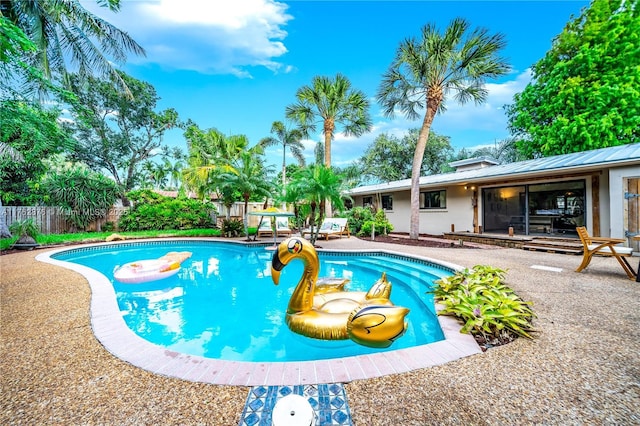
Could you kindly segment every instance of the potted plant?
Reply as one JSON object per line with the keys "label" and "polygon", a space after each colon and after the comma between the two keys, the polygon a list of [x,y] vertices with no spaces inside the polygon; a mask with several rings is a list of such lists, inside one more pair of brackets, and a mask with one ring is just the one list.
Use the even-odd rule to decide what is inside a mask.
{"label": "potted plant", "polygon": [[15,235],[19,235],[16,241],[12,246],[12,248],[30,250],[39,245],[35,239],[39,234],[39,228],[32,218],[13,221],[9,227],[10,232]]}

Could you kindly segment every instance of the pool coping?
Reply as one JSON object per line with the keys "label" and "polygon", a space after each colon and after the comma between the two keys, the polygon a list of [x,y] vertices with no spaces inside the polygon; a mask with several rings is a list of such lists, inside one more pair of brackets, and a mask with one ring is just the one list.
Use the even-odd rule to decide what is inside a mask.
{"label": "pool coping", "polygon": [[[74,249],[96,246],[133,243],[158,240],[145,240],[98,243],[70,247],[68,246],[38,254],[36,260],[72,270],[84,276],[91,287],[90,320],[94,335],[107,351],[124,361],[155,374],[196,382],[221,385],[252,386],[298,385],[332,383],[342,383],[408,372],[413,370],[431,367],[483,352],[471,334],[460,334],[461,324],[453,317],[437,315],[445,339],[434,343],[379,353],[315,361],[265,362],[226,361],[172,351],[149,342],[136,334],[127,326],[118,307],[114,287],[105,275],[88,267],[51,258],[57,253]],[[458,271],[463,267],[448,262],[389,250],[354,250],[318,249],[322,252],[366,253],[371,252],[383,253],[417,259],[438,264]],[[161,241],[206,241],[245,244],[241,242],[223,241],[211,238],[170,238]],[[436,303],[436,310],[441,310],[442,306]]]}

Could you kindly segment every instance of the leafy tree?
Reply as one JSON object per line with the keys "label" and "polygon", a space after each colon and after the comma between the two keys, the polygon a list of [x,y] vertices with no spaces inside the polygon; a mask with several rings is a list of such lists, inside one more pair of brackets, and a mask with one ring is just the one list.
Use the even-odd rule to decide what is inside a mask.
{"label": "leafy tree", "polygon": [[520,93],[515,96],[514,103],[507,108],[511,133],[527,139],[519,146],[527,157],[546,156],[569,153],[638,142],[640,138],[640,6],[637,0],[593,0],[589,8],[583,11],[581,15],[568,23],[562,33],[556,37],[550,50],[532,69],[532,82]]}
{"label": "leafy tree", "polygon": [[76,159],[87,164],[95,171],[106,170],[123,190],[123,205],[129,205],[124,194],[134,188],[140,178],[140,167],[143,162],[159,154],[169,155],[168,148],[162,145],[162,138],[165,132],[179,124],[177,111],[170,108],[158,113],[154,111],[159,98],[151,85],[120,72],[121,77],[133,94],[132,98],[117,90],[110,82],[89,77],[86,83],[73,75],[71,79],[71,87],[80,102],[72,106],[72,113],[76,120],[74,127],[79,146],[75,153]]}
{"label": "leafy tree", "polygon": [[[12,148],[10,145],[0,141],[0,161],[6,159],[13,162],[21,162],[25,159],[20,152]],[[0,214],[0,238],[11,238],[12,236],[6,222],[6,217],[4,214]],[[0,197],[0,211],[2,208],[2,197]]]}
{"label": "leafy tree", "polygon": [[361,91],[352,89],[350,81],[343,75],[337,74],[335,79],[322,76],[313,77],[311,86],[304,86],[297,91],[296,96],[298,102],[285,108],[287,118],[299,123],[302,129],[307,133],[315,131],[317,122],[321,122],[323,126],[325,163],[327,167],[331,167],[331,145],[337,125],[341,125],[346,136],[359,136],[371,130],[372,125],[369,113],[369,102],[366,95]]}
{"label": "leafy tree", "polygon": [[468,35],[467,31],[469,24],[464,20],[457,17],[441,35],[433,24],[423,26],[421,39],[410,38],[401,42],[393,62],[385,73],[377,93],[377,100],[382,105],[385,116],[394,117],[396,109],[401,110],[408,119],[416,120],[420,117],[419,112],[425,109],[422,125],[420,130],[412,163],[411,184],[411,206],[410,239],[419,239],[419,178],[430,129],[436,114],[445,112],[446,108],[445,101],[448,94],[453,93],[453,99],[462,104],[472,100],[477,104],[484,102],[487,96],[487,90],[484,86],[485,80],[506,74],[510,66],[497,54],[506,45],[502,34],[489,35],[487,29],[476,29]]}
{"label": "leafy tree", "polygon": [[[55,76],[65,82],[71,66],[83,79],[96,73],[99,77],[107,77],[126,90],[128,85],[114,66],[114,62],[120,64],[125,63],[128,51],[138,55],[144,55],[144,49],[133,40],[128,34],[86,10],[78,0],[46,0],[30,1],[0,0],[0,12],[17,26],[36,47],[35,53],[24,57],[25,62],[42,72],[48,80]],[[119,11],[121,0],[98,0],[98,4],[115,12]]]}
{"label": "leafy tree", "polygon": [[57,123],[58,111],[44,109],[39,103],[14,100],[2,100],[0,104],[0,144],[19,154],[24,161],[13,161],[12,156],[4,155],[0,156],[0,194],[4,202],[16,205],[32,205],[39,201],[38,195],[32,192],[32,186],[36,184],[47,170],[44,160],[51,155],[73,148],[74,142],[67,131]]}
{"label": "leafy tree", "polygon": [[306,133],[300,129],[287,129],[284,123],[278,121],[274,121],[271,128],[271,133],[275,134],[275,137],[268,137],[264,138],[260,141],[260,145],[265,148],[276,145],[282,145],[283,152],[282,161],[282,187],[284,188],[286,184],[286,152],[288,148],[301,167],[305,167],[305,161],[303,153],[304,149],[304,146],[301,141]]}
{"label": "leafy tree", "polygon": [[94,172],[85,167],[73,165],[59,170],[53,170],[44,177],[40,185],[40,190],[44,195],[45,203],[49,205],[60,206],[66,214],[66,220],[73,228],[85,230],[87,226],[95,220],[105,218],[118,196],[120,190],[114,181],[99,173]]}
{"label": "leafy tree", "polygon": [[[360,159],[362,166],[362,173],[372,178],[379,183],[411,178],[412,162],[419,135],[419,129],[412,129],[400,139],[396,136],[385,133],[379,135],[367,149]],[[449,137],[438,135],[434,132],[430,132],[428,142],[426,146],[420,171],[420,175],[436,174],[446,170],[448,160],[453,152]]]}
{"label": "leafy tree", "polygon": [[321,165],[311,165],[302,169],[295,175],[293,180],[287,190],[295,194],[302,195],[305,203],[310,206],[311,243],[314,245],[318,238],[319,226],[323,221],[325,217],[325,204],[329,202],[340,211],[344,209],[343,200],[341,195],[342,185],[342,177],[334,173],[331,168]]}

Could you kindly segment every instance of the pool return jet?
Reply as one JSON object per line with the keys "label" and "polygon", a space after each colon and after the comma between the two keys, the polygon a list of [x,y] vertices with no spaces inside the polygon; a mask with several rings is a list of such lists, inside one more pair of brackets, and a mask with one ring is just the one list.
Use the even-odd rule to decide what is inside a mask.
{"label": "pool return jet", "polygon": [[302,238],[292,237],[279,244],[272,258],[272,279],[275,284],[279,283],[281,271],[290,261],[296,258],[301,259],[304,265],[304,271],[290,299],[286,315],[286,323],[293,332],[312,338],[327,340],[343,340],[348,339],[365,346],[381,348],[388,347],[406,331],[407,325],[404,317],[410,312],[408,308],[393,305],[389,299],[391,291],[391,283],[387,281],[385,272],[373,285],[368,292],[344,291],[341,286],[324,285],[321,289],[317,288],[319,269],[319,262],[316,250],[311,243]]}

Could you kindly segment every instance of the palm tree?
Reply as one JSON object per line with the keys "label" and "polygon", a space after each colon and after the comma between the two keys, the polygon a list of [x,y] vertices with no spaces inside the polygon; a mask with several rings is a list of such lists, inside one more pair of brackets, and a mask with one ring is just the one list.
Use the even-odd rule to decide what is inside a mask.
{"label": "palm tree", "polygon": [[274,121],[271,128],[271,133],[275,133],[276,137],[265,137],[258,143],[265,148],[276,145],[282,145],[283,150],[282,169],[282,188],[285,188],[286,182],[286,152],[288,148],[301,167],[305,167],[305,161],[303,153],[304,146],[301,142],[301,140],[305,135],[302,129],[287,129],[284,123],[280,121]]}
{"label": "palm tree", "polygon": [[338,207],[338,210],[343,210],[343,202],[341,194],[342,186],[342,176],[334,173],[332,169],[323,165],[312,165],[300,170],[294,177],[294,181],[290,185],[293,193],[298,194],[304,194],[305,200],[311,209],[310,222],[311,236],[310,240],[314,245],[318,236],[319,226],[323,221],[325,217],[325,204],[330,203]]}
{"label": "palm tree", "polygon": [[343,75],[337,74],[334,80],[328,77],[319,76],[313,77],[311,86],[304,86],[297,91],[296,96],[298,103],[286,107],[286,117],[298,123],[303,131],[307,134],[316,130],[316,122],[321,121],[323,125],[325,156],[325,163],[326,167],[331,167],[331,141],[334,137],[334,133],[337,125],[342,125],[346,136],[359,136],[371,130],[372,124],[369,114],[369,102],[366,95],[361,91],[352,89],[350,81]]}
{"label": "palm tree", "polygon": [[443,34],[439,33],[433,24],[423,26],[421,39],[411,38],[401,42],[393,61],[383,78],[376,96],[387,117],[393,117],[396,109],[400,109],[408,119],[414,120],[420,118],[419,111],[425,109],[423,120],[412,162],[410,239],[419,239],[419,185],[420,171],[430,129],[436,113],[444,113],[446,96],[452,93],[453,99],[462,104],[472,100],[477,104],[483,103],[487,96],[487,89],[483,86],[488,78],[495,78],[505,74],[511,69],[504,59],[499,56],[499,51],[506,45],[503,34],[489,35],[486,29],[477,29],[467,35],[468,24],[464,19],[458,18],[453,20]]}
{"label": "palm tree", "polygon": [[233,172],[224,173],[219,176],[219,183],[225,187],[232,188],[241,194],[241,197],[244,202],[244,221],[245,233],[248,239],[248,203],[251,197],[270,197],[272,189],[267,177],[267,170],[265,167],[258,151],[247,150],[241,153],[234,163]]}
{"label": "palm tree", "polygon": [[[76,68],[76,72],[83,77],[97,74],[102,77],[108,76],[121,87],[127,91],[127,86],[112,63],[125,63],[128,52],[138,55],[145,55],[145,50],[125,32],[87,11],[78,0],[42,0],[32,1],[0,0],[0,11],[25,33],[37,48],[36,54],[31,57],[31,65],[43,72],[44,76],[48,79],[57,74],[64,81],[71,65]],[[114,12],[120,10],[120,0],[99,0],[98,4]]]}

